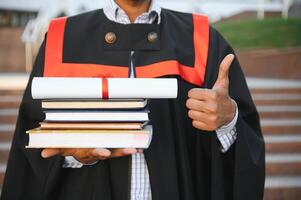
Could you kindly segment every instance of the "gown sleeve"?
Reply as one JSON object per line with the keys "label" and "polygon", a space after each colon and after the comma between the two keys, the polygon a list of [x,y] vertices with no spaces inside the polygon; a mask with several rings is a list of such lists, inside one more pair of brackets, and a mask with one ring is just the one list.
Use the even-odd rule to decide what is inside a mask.
{"label": "gown sleeve", "polygon": [[[236,125],[237,138],[234,144],[225,154],[219,152],[219,145],[216,140],[212,140],[211,150],[212,156],[211,164],[212,168],[212,183],[215,187],[215,189],[226,196],[226,199],[233,199],[237,200],[241,199],[250,200],[260,200],[263,198],[265,175],[265,146],[260,124],[259,115],[253,101],[244,75],[238,60],[236,56],[229,71],[229,96],[237,103],[238,109],[238,117]],[[230,53],[234,54],[233,50],[223,37],[214,28],[210,28],[210,40],[205,87],[212,88],[218,75],[219,65],[224,57]],[[213,199],[222,199],[218,197],[218,192],[212,192]],[[224,181],[220,181],[221,175]],[[222,165],[222,169],[218,167]]]}

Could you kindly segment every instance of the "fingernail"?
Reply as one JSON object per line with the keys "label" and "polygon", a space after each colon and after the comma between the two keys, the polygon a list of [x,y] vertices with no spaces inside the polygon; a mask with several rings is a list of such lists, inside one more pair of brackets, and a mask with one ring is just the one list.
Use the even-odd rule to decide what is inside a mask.
{"label": "fingernail", "polygon": [[96,153],[100,156],[109,157],[111,154],[111,152],[107,149],[95,149]]}
{"label": "fingernail", "polygon": [[235,57],[235,55],[233,54],[229,54],[230,59],[234,59]]}
{"label": "fingernail", "polygon": [[109,149],[104,149],[104,155],[108,157],[111,155],[111,151],[107,150]]}
{"label": "fingernail", "polygon": [[47,158],[47,153],[43,150],[41,153],[42,158]]}

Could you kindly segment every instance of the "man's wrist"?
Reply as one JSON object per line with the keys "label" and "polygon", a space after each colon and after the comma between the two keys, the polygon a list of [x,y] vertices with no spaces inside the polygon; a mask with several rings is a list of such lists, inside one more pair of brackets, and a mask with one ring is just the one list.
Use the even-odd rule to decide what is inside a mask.
{"label": "man's wrist", "polygon": [[216,130],[217,132],[221,131],[226,132],[230,132],[235,126],[237,121],[238,115],[238,107],[236,102],[232,99],[231,100],[231,101],[233,105],[233,111],[231,115],[231,118],[227,121],[229,122],[220,127]]}
{"label": "man's wrist", "polygon": [[230,110],[231,110],[228,115],[227,118],[226,122],[220,127],[224,127],[230,124],[232,124],[230,123],[234,121],[232,120],[234,120],[237,113],[237,105],[235,101],[231,98],[229,96],[231,108]]}
{"label": "man's wrist", "polygon": [[231,122],[223,126],[216,130],[217,137],[221,144],[221,151],[224,153],[228,150],[235,141],[237,137],[236,125],[238,117],[238,107],[235,101],[233,99],[232,101],[234,102],[235,106],[235,113],[234,117]]}

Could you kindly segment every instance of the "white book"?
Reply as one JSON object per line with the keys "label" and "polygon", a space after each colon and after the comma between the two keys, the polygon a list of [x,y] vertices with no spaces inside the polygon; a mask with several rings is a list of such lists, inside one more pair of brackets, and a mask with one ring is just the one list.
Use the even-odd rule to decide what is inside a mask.
{"label": "white book", "polygon": [[47,130],[35,129],[27,131],[27,134],[29,134],[29,142],[27,148],[148,148],[151,142],[152,138],[152,127],[148,125],[145,129],[141,130]]}
{"label": "white book", "polygon": [[126,98],[133,98],[138,99],[142,98],[146,99],[151,98],[157,99],[164,98],[177,98],[178,88],[177,79],[173,78],[108,78],[105,87],[102,86],[103,80],[102,78],[60,78],[38,77],[34,77],[32,83],[31,90],[33,99],[74,99],[81,98],[79,99],[92,98],[103,98],[104,90],[108,97],[106,98],[115,98],[119,99]]}
{"label": "white book", "polygon": [[136,111],[124,111],[116,110],[104,111],[106,110],[100,111],[90,111],[82,110],[84,111],[72,110],[47,110],[49,111],[45,111],[45,121],[67,122],[144,122],[149,120],[148,116],[149,112],[148,110]]}
{"label": "white book", "polygon": [[147,106],[147,100],[145,99],[107,99],[109,100],[101,99],[52,99],[50,100],[43,100],[42,103],[42,108],[47,109],[100,109],[122,109],[120,110],[127,109],[141,109]]}

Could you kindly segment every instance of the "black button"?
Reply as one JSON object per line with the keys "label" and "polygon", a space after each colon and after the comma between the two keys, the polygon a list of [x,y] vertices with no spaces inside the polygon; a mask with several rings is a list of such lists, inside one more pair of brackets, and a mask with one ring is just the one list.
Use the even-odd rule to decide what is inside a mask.
{"label": "black button", "polygon": [[158,39],[158,34],[155,32],[150,32],[148,35],[148,41],[151,43],[155,43]]}
{"label": "black button", "polygon": [[115,42],[117,38],[115,33],[113,32],[108,32],[105,36],[105,40],[108,44],[112,44],[115,43]]}

